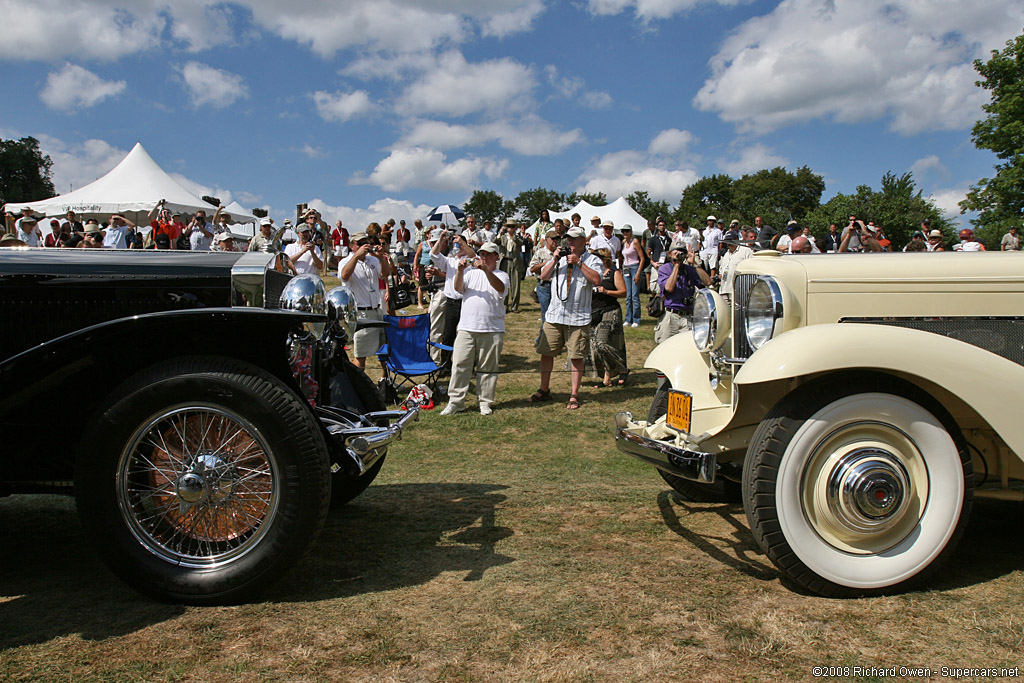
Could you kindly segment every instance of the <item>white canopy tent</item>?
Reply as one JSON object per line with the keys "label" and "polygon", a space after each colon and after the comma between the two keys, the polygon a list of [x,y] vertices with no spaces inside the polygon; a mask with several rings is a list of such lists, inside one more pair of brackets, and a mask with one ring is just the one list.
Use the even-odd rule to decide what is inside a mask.
{"label": "white canopy tent", "polygon": [[236,201],[232,201],[229,205],[225,207],[222,213],[227,213],[232,217],[228,224],[232,226],[232,232],[245,235],[249,237],[255,236],[255,227],[258,219]]}
{"label": "white canopy tent", "polygon": [[191,193],[164,171],[152,158],[139,142],[122,161],[105,175],[91,183],[69,193],[40,201],[23,203],[7,203],[4,208],[8,213],[19,214],[24,206],[31,208],[36,215],[61,216],[72,210],[81,218],[105,219],[114,213],[121,213],[140,226],[148,224],[148,214],[160,200],[166,200],[166,207],[172,211],[191,213],[203,208],[210,217],[216,208]]}
{"label": "white canopy tent", "polygon": [[[628,224],[633,227],[635,235],[641,235],[647,226],[647,220],[632,208],[624,197],[620,196],[616,201],[603,206],[594,206],[585,201],[581,201],[575,206],[563,212],[549,212],[552,222],[557,218],[562,218],[567,225],[571,223],[570,218],[573,213],[579,213],[581,217],[581,227],[588,231],[591,227],[590,219],[594,216],[598,216],[603,222],[609,220],[613,222],[616,234],[620,232],[623,225]],[[539,221],[529,227],[530,235],[535,234],[536,227]]]}

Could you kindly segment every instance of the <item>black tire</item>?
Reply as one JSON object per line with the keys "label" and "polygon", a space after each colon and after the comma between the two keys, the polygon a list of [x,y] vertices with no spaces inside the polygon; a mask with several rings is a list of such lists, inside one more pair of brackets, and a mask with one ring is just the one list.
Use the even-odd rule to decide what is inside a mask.
{"label": "black tire", "polygon": [[829,597],[851,597],[899,592],[917,585],[938,569],[954,550],[965,528],[973,500],[973,469],[965,443],[954,421],[936,402],[915,387],[878,379],[859,380],[847,377],[816,382],[783,399],[761,422],[751,441],[743,471],[743,503],[755,540],[787,579],[807,591]]}
{"label": "black tire", "polygon": [[323,528],[330,498],[328,451],[320,426],[306,404],[280,381],[256,367],[230,359],[201,357],[173,360],[147,369],[122,384],[98,412],[85,432],[76,463],[76,497],[84,527],[111,570],[136,589],[157,599],[190,604],[227,604],[247,600],[287,570],[308,549]]}
{"label": "black tire", "polygon": [[[343,469],[333,475],[330,508],[334,510],[343,506],[363,493],[373,482],[383,466],[386,455],[382,455],[379,460],[362,475],[354,475]],[[376,387],[363,370],[360,369],[345,358],[342,366],[346,376],[367,411],[381,411],[387,409]],[[373,426],[361,416],[361,411],[352,406],[343,406],[343,409],[351,413],[350,418],[351,426]],[[378,426],[386,426],[386,420]]]}
{"label": "black tire", "polygon": [[[720,476],[716,477],[713,484],[705,484],[685,479],[659,469],[658,472],[665,482],[685,500],[691,502],[723,503],[738,504],[742,501],[741,488],[739,483]],[[655,393],[648,415],[647,423],[652,423],[666,415],[668,404],[668,393],[671,386],[666,379]]]}

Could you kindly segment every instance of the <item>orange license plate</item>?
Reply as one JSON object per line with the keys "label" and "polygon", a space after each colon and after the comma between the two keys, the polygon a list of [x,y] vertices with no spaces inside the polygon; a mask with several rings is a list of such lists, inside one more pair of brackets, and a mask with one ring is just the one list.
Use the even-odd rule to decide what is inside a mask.
{"label": "orange license plate", "polygon": [[692,394],[684,392],[678,390],[670,389],[668,399],[668,409],[666,419],[666,423],[669,427],[686,433],[690,433],[692,414]]}

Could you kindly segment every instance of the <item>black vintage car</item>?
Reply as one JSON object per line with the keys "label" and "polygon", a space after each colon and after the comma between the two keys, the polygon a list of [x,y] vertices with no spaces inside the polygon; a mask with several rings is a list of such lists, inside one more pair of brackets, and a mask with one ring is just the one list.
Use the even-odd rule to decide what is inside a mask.
{"label": "black vintage car", "polygon": [[317,538],[329,509],[359,496],[380,470],[387,449],[419,411],[386,411],[372,382],[346,358],[345,345],[358,323],[350,294],[342,287],[327,293],[318,276],[282,273],[280,256],[258,252],[248,254],[31,249],[0,249],[0,494],[74,492],[85,529],[108,566],[131,586],[160,599],[193,604],[220,604],[248,599],[291,566]]}

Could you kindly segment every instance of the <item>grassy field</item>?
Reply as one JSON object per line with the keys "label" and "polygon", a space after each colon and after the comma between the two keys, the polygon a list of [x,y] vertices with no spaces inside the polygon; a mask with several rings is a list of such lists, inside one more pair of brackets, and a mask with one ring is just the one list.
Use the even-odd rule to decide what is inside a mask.
{"label": "grassy field", "polygon": [[539,312],[532,302],[510,317],[494,416],[426,414],[391,453],[375,485],[344,509],[332,514],[314,550],[257,603],[225,608],[188,608],[151,602],[127,588],[106,571],[83,538],[72,500],[60,497],[16,496],[0,500],[3,551],[0,555],[0,681],[678,681],[811,680],[813,667],[930,667],[938,679],[941,666],[1012,667],[1024,664],[1024,620],[1020,608],[1024,585],[1020,505],[979,501],[966,538],[948,566],[921,592],[861,600],[829,600],[794,592],[756,548],[740,506],[685,503],[678,499],[653,470],[617,453],[611,419],[618,409],[646,415],[656,378],[641,366],[652,345],[653,323],[626,332],[633,375],[625,389],[583,389],[581,410],[565,411],[568,373],[554,376],[554,402],[531,406],[525,399],[537,386],[537,357],[531,349]]}

